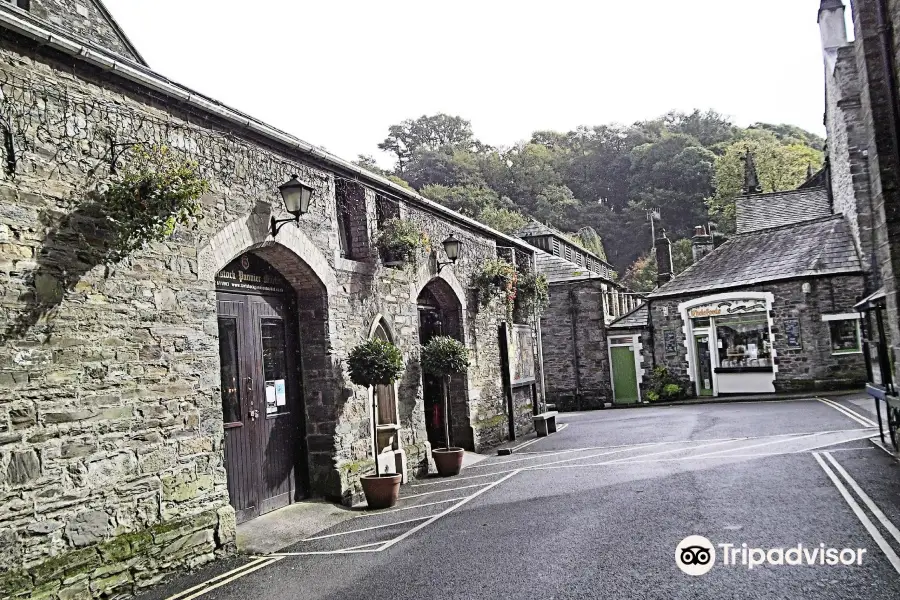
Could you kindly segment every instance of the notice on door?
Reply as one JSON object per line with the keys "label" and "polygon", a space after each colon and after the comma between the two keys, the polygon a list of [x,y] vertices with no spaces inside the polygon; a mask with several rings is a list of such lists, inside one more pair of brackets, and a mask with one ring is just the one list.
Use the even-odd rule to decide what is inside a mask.
{"label": "notice on door", "polygon": [[280,379],[274,381],[275,392],[276,398],[276,406],[286,406],[286,393],[285,380]]}
{"label": "notice on door", "polygon": [[266,382],[266,414],[272,414],[278,412],[277,398],[275,382],[271,381],[272,382]]}

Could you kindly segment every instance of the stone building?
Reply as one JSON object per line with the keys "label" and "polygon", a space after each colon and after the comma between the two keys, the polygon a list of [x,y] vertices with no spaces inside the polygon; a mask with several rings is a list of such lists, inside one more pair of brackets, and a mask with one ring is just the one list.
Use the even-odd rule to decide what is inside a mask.
{"label": "stone building", "polygon": [[[827,104],[826,123],[829,127],[829,161],[834,171],[844,173],[840,179],[846,190],[851,186],[868,196],[868,205],[860,208],[861,240],[868,245],[869,275],[866,298],[856,306],[866,314],[870,393],[889,402],[892,408],[887,418],[897,448],[894,432],[900,419],[900,402],[897,398],[896,383],[900,374],[897,354],[900,347],[900,302],[898,298],[900,263],[900,146],[900,85],[897,80],[900,75],[900,40],[897,33],[900,26],[900,4],[895,0],[851,0],[854,41],[849,42],[846,26],[846,8],[842,0],[822,0],[818,14],[824,52],[827,82],[831,93]],[[846,147],[848,152],[834,156],[831,152]]]}
{"label": "stone building", "polygon": [[[178,566],[201,564],[234,546],[235,523],[311,495],[348,503],[360,500],[359,475],[372,471],[370,393],[349,383],[344,362],[351,347],[373,336],[390,339],[401,349],[407,367],[397,387],[376,390],[380,469],[416,477],[428,471],[430,445],[444,440],[430,413],[437,400],[434,382],[420,373],[417,348],[433,334],[452,335],[470,348],[471,370],[451,384],[451,442],[479,451],[528,429],[542,393],[534,322],[517,324],[517,359],[529,364],[525,385],[511,391],[501,350],[502,308],[478,306],[471,281],[486,258],[514,256],[519,269],[534,269],[534,248],[517,238],[506,236],[151,71],[98,0],[2,0],[0,10],[0,497],[0,596],[33,594],[43,598],[101,597],[138,591]],[[194,161],[211,190],[201,198],[202,217],[196,230],[182,229],[114,264],[104,264],[103,182],[137,144],[162,148]],[[383,222],[397,216],[417,224],[432,242],[417,264],[406,268],[386,267],[373,242]],[[269,218],[286,216],[278,188],[295,174],[313,188],[309,212],[272,235]],[[451,265],[440,242],[452,235],[462,243],[458,260]]]}
{"label": "stone building", "polygon": [[[538,249],[536,259],[538,271],[547,277],[549,285],[549,304],[541,316],[541,339],[547,401],[560,410],[580,410],[601,408],[614,400],[607,342],[607,326],[617,318],[634,309],[639,303],[639,297],[617,282],[614,268],[602,258],[573,243],[563,233],[533,220],[516,234]],[[629,402],[629,397],[620,395],[616,401]]]}

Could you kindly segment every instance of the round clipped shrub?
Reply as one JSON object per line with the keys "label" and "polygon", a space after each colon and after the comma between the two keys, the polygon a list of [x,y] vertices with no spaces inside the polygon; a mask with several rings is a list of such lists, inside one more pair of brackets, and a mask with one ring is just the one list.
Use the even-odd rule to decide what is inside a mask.
{"label": "round clipped shrub", "polygon": [[399,349],[391,343],[380,339],[372,339],[358,345],[352,349],[348,358],[348,368],[351,381],[357,385],[368,387],[375,385],[384,385],[391,384],[399,378],[404,369],[402,355]]}
{"label": "round clipped shrub", "polygon": [[462,343],[455,339],[447,336],[435,336],[422,348],[421,357],[422,368],[426,373],[437,376],[442,376],[463,373],[467,371],[469,364],[468,350]]}

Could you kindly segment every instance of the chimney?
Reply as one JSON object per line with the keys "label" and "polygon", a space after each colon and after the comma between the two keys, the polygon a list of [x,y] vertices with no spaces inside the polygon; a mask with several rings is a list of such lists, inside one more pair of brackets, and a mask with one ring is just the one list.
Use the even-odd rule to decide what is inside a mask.
{"label": "chimney", "polygon": [[762,188],[759,182],[758,174],[753,156],[748,147],[745,156],[740,159],[745,163],[745,177],[743,194],[747,195],[758,194],[762,193]]}
{"label": "chimney", "polygon": [[692,239],[692,248],[693,262],[695,263],[713,250],[713,238],[711,233],[707,233],[706,227],[702,225],[695,227],[694,235]]}
{"label": "chimney", "polygon": [[657,284],[660,287],[672,279],[674,270],[673,266],[670,240],[667,238],[665,230],[662,230],[659,238],[656,239],[656,256],[658,269]]}
{"label": "chimney", "polygon": [[842,0],[821,0],[818,19],[823,49],[826,50],[832,50],[844,46],[848,44],[847,33],[845,19],[845,8]]}

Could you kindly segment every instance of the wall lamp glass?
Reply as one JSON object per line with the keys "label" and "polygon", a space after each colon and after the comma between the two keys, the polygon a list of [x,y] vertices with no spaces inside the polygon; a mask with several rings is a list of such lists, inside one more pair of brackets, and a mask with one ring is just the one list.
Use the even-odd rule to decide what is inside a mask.
{"label": "wall lamp glass", "polygon": [[459,256],[461,242],[452,234],[448,238],[443,241],[443,247],[446,255],[449,260],[445,262],[438,262],[438,273],[443,267],[455,264]]}
{"label": "wall lamp glass", "polygon": [[310,185],[299,180],[295,173],[289,181],[278,187],[283,200],[286,211],[293,217],[284,219],[277,219],[272,215],[270,222],[270,227],[273,238],[284,224],[291,222],[299,224],[300,217],[308,212],[313,190]]}

